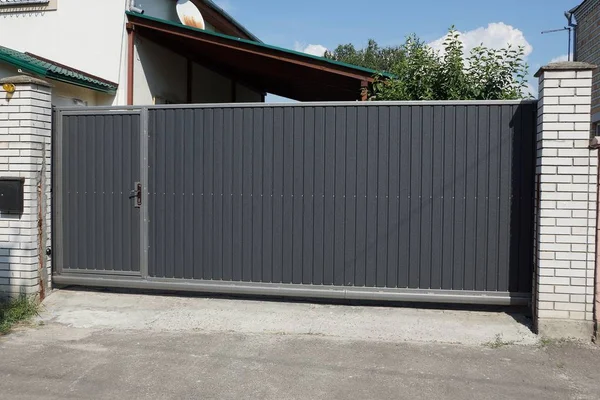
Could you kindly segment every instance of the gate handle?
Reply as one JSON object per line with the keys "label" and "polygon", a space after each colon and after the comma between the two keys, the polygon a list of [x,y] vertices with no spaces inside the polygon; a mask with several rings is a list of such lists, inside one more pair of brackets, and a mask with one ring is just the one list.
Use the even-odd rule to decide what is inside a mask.
{"label": "gate handle", "polygon": [[140,182],[135,182],[134,187],[134,191],[133,189],[130,193],[129,199],[135,199],[134,207],[136,208],[140,208],[142,203],[142,186]]}

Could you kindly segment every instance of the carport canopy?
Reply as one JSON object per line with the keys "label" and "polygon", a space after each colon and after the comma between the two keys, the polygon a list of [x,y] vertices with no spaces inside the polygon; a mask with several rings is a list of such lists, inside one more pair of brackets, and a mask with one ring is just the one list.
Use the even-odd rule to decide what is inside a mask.
{"label": "carport canopy", "polygon": [[[364,88],[373,82],[377,71],[273,46],[258,42],[185,26],[181,24],[127,11],[129,23],[128,28],[134,30],[136,35],[140,35],[162,46],[170,49],[192,61],[256,90],[281,96],[300,101],[350,101],[366,99]],[[386,77],[392,77],[388,74],[382,75]]]}

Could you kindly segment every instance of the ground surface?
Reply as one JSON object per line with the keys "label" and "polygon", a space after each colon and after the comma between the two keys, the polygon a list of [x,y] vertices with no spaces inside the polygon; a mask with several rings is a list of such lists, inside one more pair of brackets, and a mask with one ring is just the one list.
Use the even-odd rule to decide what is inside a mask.
{"label": "ground surface", "polygon": [[47,299],[38,326],[26,327],[0,339],[0,399],[119,399],[138,398],[159,399],[178,398],[201,399],[439,399],[600,399],[600,350],[590,345],[540,342],[520,321],[504,313],[428,310],[401,308],[370,307],[122,294],[63,290],[55,292]]}

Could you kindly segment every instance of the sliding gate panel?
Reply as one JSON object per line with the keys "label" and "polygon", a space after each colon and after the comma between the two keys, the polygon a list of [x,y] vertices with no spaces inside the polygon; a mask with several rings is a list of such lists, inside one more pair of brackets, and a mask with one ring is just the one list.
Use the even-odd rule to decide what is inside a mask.
{"label": "sliding gate panel", "polygon": [[186,107],[151,107],[148,112],[148,218],[148,272],[150,277],[241,282],[254,282],[382,288],[402,288],[525,293],[531,291],[536,103],[506,104],[335,105]]}
{"label": "sliding gate panel", "polygon": [[112,112],[84,111],[68,113],[57,112],[56,116],[59,120],[55,146],[56,181],[54,185],[59,200],[56,205],[56,234],[58,238],[57,259],[61,273],[99,273],[129,275],[140,275],[140,210],[137,203],[137,184],[140,180],[140,114],[135,112]]}

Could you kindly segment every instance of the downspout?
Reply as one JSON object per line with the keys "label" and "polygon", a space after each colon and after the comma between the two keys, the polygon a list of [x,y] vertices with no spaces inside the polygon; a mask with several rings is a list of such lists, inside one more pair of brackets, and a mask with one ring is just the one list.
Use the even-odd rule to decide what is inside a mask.
{"label": "downspout", "polygon": [[[128,40],[127,69],[127,105],[133,105],[134,99],[134,83],[135,49],[135,27],[130,23],[126,23],[126,27]],[[135,0],[129,0],[129,11],[141,14],[144,14],[144,10],[136,6]]]}
{"label": "downspout", "polygon": [[[600,163],[597,167],[597,180],[596,187],[597,191],[596,202],[596,230],[595,247],[596,251],[595,268],[594,289],[593,318],[594,330],[593,339],[596,343],[600,338],[600,280],[600,211],[598,207],[600,204]],[[600,143],[597,138],[593,138],[590,143],[590,149],[598,151],[598,162],[600,162]]]}
{"label": "downspout", "polygon": [[[596,175],[596,265],[594,277],[594,341],[598,341],[599,328],[598,324],[600,320],[600,240],[597,239],[600,234],[600,211],[597,209],[600,204],[600,164],[598,164]],[[598,152],[598,162],[600,162],[600,149]]]}
{"label": "downspout", "polygon": [[[568,54],[568,60],[570,61],[576,61],[578,60],[577,53],[577,23],[572,21],[574,16],[572,12],[566,11],[565,13],[565,17],[566,17],[568,21],[568,25],[571,29],[573,33],[573,49],[572,53],[573,55],[573,59],[571,60],[571,54]],[[569,40],[571,39],[569,36]]]}
{"label": "downspout", "polygon": [[127,65],[127,105],[133,105],[134,78],[134,71],[135,37],[135,33],[134,26],[128,22],[127,27],[128,46]]}

